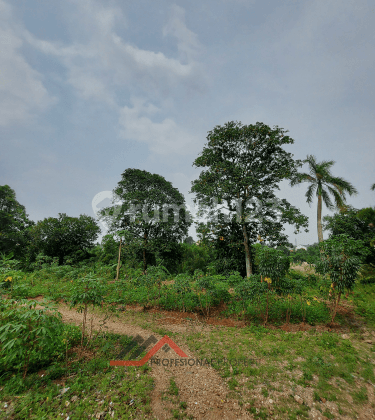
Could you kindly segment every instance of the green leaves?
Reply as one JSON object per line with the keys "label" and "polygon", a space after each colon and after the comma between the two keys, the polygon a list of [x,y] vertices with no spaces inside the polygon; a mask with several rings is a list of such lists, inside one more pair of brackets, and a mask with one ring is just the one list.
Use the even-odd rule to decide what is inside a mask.
{"label": "green leaves", "polygon": [[[101,217],[109,226],[111,231],[124,238],[125,247],[129,245],[133,254],[139,250],[154,253],[158,252],[163,258],[165,254],[174,253],[178,258],[178,251],[173,246],[185,237],[191,224],[191,215],[186,209],[184,196],[169,182],[159,175],[136,169],[129,168],[123,173],[120,181],[114,191],[117,203],[100,211]],[[147,256],[144,266],[145,271],[147,267]]]}
{"label": "green leaves", "polygon": [[253,247],[256,247],[256,259],[258,266],[259,273],[263,276],[271,278],[274,283],[279,279],[283,277],[288,272],[290,265],[290,257],[286,256],[282,251],[267,247],[263,247],[258,244]]}
{"label": "green leaves", "polygon": [[361,241],[357,241],[344,234],[340,234],[333,238],[325,241],[320,244],[323,251],[323,259],[316,264],[316,272],[323,274],[327,274],[331,277],[332,282],[336,284],[339,291],[343,292],[346,287],[349,291],[353,288],[356,277],[364,257],[370,252],[366,249]]}
{"label": "green leaves", "polygon": [[61,320],[61,316],[54,307],[45,305],[43,309],[35,309],[36,305],[41,303],[34,301],[21,300],[17,302],[4,299],[0,300],[0,342],[2,343],[0,368],[4,370],[15,369],[22,369],[25,377],[30,365],[51,358],[61,346],[60,336],[64,328]]}
{"label": "green leaves", "polygon": [[[233,217],[229,216],[226,220],[214,220],[207,223],[207,230],[202,223],[199,227],[203,236],[202,240],[208,242],[209,236],[216,249],[223,249],[231,245],[236,246],[237,250],[242,249],[242,258],[249,260],[247,266],[251,272],[251,254],[249,257],[249,248],[256,240],[257,235],[261,234],[264,239],[271,239],[272,244],[280,244],[287,241],[286,236],[281,234],[285,222],[295,225],[297,230],[302,226],[307,228],[308,218],[302,214],[285,200],[277,201],[273,191],[281,180],[295,175],[298,166],[302,166],[301,161],[294,161],[291,154],[284,151],[281,145],[295,142],[285,135],[286,131],[277,127],[273,129],[259,122],[254,125],[244,126],[240,123],[231,121],[223,126],[216,126],[207,136],[208,142],[200,156],[193,162],[195,166],[209,168],[202,171],[198,179],[192,182],[191,193],[195,193],[200,207],[210,209],[208,217],[212,219],[221,213],[222,208],[238,213],[236,223],[241,228],[237,240],[230,234],[223,246],[218,241],[219,237],[224,236],[223,232],[232,222]],[[216,210],[215,205],[224,203],[228,205]],[[277,222],[277,211],[281,211],[281,221]],[[255,198],[259,199],[257,203],[251,200]],[[234,259],[235,255],[231,255],[229,259]]]}
{"label": "green leaves", "polygon": [[94,277],[93,273],[89,273],[89,274],[77,281],[74,286],[72,290],[71,301],[71,308],[79,304],[88,305],[101,305],[106,289],[105,285],[101,283],[100,279]]}
{"label": "green leaves", "polygon": [[32,239],[30,251],[34,257],[41,252],[50,257],[58,257],[58,261],[60,265],[64,263],[64,258],[71,257],[75,262],[85,257],[86,251],[94,246],[94,242],[100,233],[100,229],[94,218],[86,215],[81,215],[77,218],[69,217],[65,213],[59,214],[58,218],[47,218],[37,223],[30,231]]}

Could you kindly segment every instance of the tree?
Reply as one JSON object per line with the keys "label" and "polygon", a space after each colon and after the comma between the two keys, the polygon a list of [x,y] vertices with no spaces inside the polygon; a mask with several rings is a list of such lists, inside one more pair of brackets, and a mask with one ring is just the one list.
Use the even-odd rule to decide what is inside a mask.
{"label": "tree", "polygon": [[31,230],[31,252],[34,256],[41,252],[50,257],[58,257],[60,266],[64,263],[64,259],[68,257],[75,262],[85,258],[89,255],[88,250],[94,248],[96,240],[100,232],[100,228],[94,218],[86,215],[81,215],[78,217],[68,217],[65,213],[59,214],[57,218],[50,217],[38,222]]}
{"label": "tree", "polygon": [[324,224],[324,230],[330,231],[330,239],[334,238],[345,233],[348,237],[361,242],[368,250],[368,254],[365,259],[364,264],[375,264],[375,251],[374,246],[370,245],[375,238],[375,208],[364,208],[359,210],[354,208],[351,206],[347,206],[347,209],[331,216],[326,216],[323,218]]}
{"label": "tree", "polygon": [[[369,251],[363,245],[362,241],[357,241],[351,238],[346,234],[341,234],[320,243],[323,257],[316,265],[316,271],[321,274],[327,275],[328,274],[332,282],[330,292],[330,297],[334,299],[334,304],[331,310],[331,324],[333,324],[340,298],[346,288],[349,292],[353,289],[361,264]],[[335,294],[337,290],[337,298]]]}
{"label": "tree", "polygon": [[190,245],[191,245],[195,243],[194,239],[190,236],[186,238],[185,238],[183,242],[184,243]]}
{"label": "tree", "polygon": [[[341,178],[332,176],[330,172],[330,167],[336,162],[332,161],[324,161],[320,163],[316,163],[316,156],[308,155],[304,163],[308,163],[310,168],[310,174],[305,173],[297,174],[297,176],[292,178],[290,185],[293,186],[306,181],[311,183],[305,195],[310,206],[315,188],[318,199],[317,216],[317,222],[318,238],[319,242],[323,242],[322,223],[322,200],[331,211],[335,208],[330,199],[328,192],[329,192],[334,196],[336,208],[342,211],[345,211],[345,192],[348,192],[350,196],[359,192],[348,182]],[[327,190],[323,189],[326,185]]]}
{"label": "tree", "polygon": [[373,190],[374,192],[375,188],[375,183],[371,186],[371,190]]}
{"label": "tree", "polygon": [[16,258],[20,258],[27,243],[28,239],[27,233],[29,227],[33,226],[34,222],[29,220],[29,219],[24,206],[17,201],[15,191],[7,185],[0,186],[0,253],[8,253],[13,252]]}
{"label": "tree", "polygon": [[114,195],[113,205],[103,209],[100,213],[100,218],[106,221],[110,228],[110,232],[118,233],[117,235],[125,238],[124,233],[128,233],[126,240],[130,237],[134,239],[134,246],[139,246],[142,251],[144,272],[146,272],[148,261],[147,252],[159,253],[162,257],[175,253],[182,257],[182,251],[177,249],[178,242],[185,238],[192,222],[190,213],[186,210],[184,196],[162,176],[137,169],[130,168],[124,171],[117,186],[113,191]]}
{"label": "tree", "polygon": [[[297,173],[297,167],[303,164],[299,161],[294,161],[291,154],[284,151],[281,146],[285,144],[295,143],[293,139],[284,135],[285,131],[277,126],[273,129],[259,122],[254,125],[244,126],[240,123],[231,121],[222,126],[216,126],[207,136],[208,143],[201,155],[195,160],[193,165],[197,167],[209,167],[207,171],[202,171],[198,179],[192,182],[191,192],[196,193],[197,197],[194,202],[198,201],[203,212],[205,207],[209,209],[209,217],[215,217],[206,226],[201,228],[202,241],[206,243],[211,231],[217,242],[223,224],[231,225],[232,221],[231,216],[223,215],[219,222],[220,207],[217,211],[214,207],[226,201],[227,205],[226,209],[237,214],[236,221],[241,229],[241,236],[235,239],[231,237],[230,246],[244,249],[245,254],[246,272],[248,278],[253,273],[251,252],[250,247],[259,237],[270,240],[271,245],[280,245],[287,242],[287,238],[281,234],[283,223],[290,223],[295,225],[297,230],[302,226],[306,228],[308,223],[308,218],[302,214],[285,200],[278,200],[273,191],[281,180],[291,177]],[[277,209],[281,214],[281,220],[277,223]],[[258,199],[258,207],[255,205]]]}

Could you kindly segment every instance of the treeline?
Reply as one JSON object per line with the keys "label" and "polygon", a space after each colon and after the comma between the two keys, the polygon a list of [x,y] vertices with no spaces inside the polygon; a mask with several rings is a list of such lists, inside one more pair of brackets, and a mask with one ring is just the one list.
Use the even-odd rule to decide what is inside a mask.
{"label": "treeline", "polygon": [[[329,239],[344,234],[364,245],[367,250],[366,257],[358,254],[365,264],[375,264],[375,208],[356,209],[345,204],[345,193],[357,195],[357,190],[347,181],[331,175],[329,168],[334,162],[317,162],[313,155],[303,161],[295,159],[281,147],[285,144],[293,144],[294,140],[286,135],[287,131],[276,126],[272,129],[263,123],[245,126],[232,121],[209,132],[203,151],[193,162],[194,166],[204,168],[197,179],[192,182],[191,193],[195,193],[200,210],[197,217],[206,216],[208,223],[197,222],[186,208],[184,196],[165,177],[142,170],[129,168],[124,171],[117,186],[113,191],[116,203],[100,211],[100,218],[109,228],[109,234],[104,237],[100,246],[96,242],[101,231],[95,218],[85,215],[74,217],[62,214],[35,223],[29,219],[24,206],[17,201],[15,191],[8,185],[0,186],[0,251],[4,258],[12,258],[20,262],[24,270],[33,270],[46,263],[58,265],[101,264],[116,265],[120,258],[120,264],[141,268],[145,274],[148,266],[161,264],[174,274],[211,269],[220,274],[238,271],[244,278],[257,273],[254,245],[259,244],[282,250],[296,263],[305,261],[314,265],[320,253],[318,244],[291,251],[292,246],[283,232],[286,223],[294,226],[296,234],[303,227],[307,233],[308,218],[286,200],[277,198],[274,193],[281,181],[287,178],[292,186],[305,182],[310,184],[306,192],[307,202],[311,204],[314,190],[318,199],[318,221],[317,226],[319,243],[323,242],[323,230],[329,231]],[[195,223],[200,246],[193,244],[187,237],[191,223]],[[333,215],[322,218],[322,203],[338,212]],[[297,172],[303,164],[309,164],[310,174]],[[333,194],[334,204],[330,200],[329,194]],[[225,208],[230,214],[223,214]]]}

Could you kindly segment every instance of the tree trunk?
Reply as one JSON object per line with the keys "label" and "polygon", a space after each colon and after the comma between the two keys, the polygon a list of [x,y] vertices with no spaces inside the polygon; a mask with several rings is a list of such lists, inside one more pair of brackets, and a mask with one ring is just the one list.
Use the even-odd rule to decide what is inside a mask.
{"label": "tree trunk", "polygon": [[146,274],[147,267],[146,254],[147,237],[147,233],[145,233],[144,236],[144,240],[143,257],[143,263],[144,267],[143,274]]}
{"label": "tree trunk", "polygon": [[322,219],[321,221],[322,213],[322,197],[320,193],[318,196],[317,221],[318,237],[318,239],[319,243],[323,241],[322,224]]}
{"label": "tree trunk", "polygon": [[250,252],[248,240],[248,237],[245,225],[243,225],[244,242],[245,250],[245,256],[246,266],[247,278],[249,278],[252,273],[251,257]]}
{"label": "tree trunk", "polygon": [[121,256],[121,252],[122,238],[120,238],[119,252],[118,257],[118,263],[117,268],[116,279],[114,280],[118,281],[119,277],[120,265]]}
{"label": "tree trunk", "polygon": [[[318,237],[318,241],[319,243],[323,242],[322,223],[322,197],[320,193],[318,196],[317,221]],[[321,260],[323,260],[323,256],[324,252],[323,250],[320,250]]]}

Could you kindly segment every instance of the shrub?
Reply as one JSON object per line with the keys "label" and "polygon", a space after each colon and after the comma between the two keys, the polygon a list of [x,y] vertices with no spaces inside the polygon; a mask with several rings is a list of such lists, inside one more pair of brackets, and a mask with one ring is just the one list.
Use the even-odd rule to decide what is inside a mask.
{"label": "shrub", "polygon": [[233,287],[241,283],[244,279],[237,270],[233,272],[229,273],[229,275],[227,279],[228,285]]}
{"label": "shrub", "polygon": [[[34,307],[39,303],[35,301],[20,300],[19,302],[3,299],[0,303],[1,312],[0,325],[0,340],[2,344],[0,363],[0,367],[2,371],[15,369],[22,370],[24,378],[30,367],[44,363],[63,353],[64,347],[61,337],[64,329],[64,325],[61,320],[61,316],[55,308],[46,306],[45,308],[37,310]],[[52,310],[52,314],[46,312]]]}

